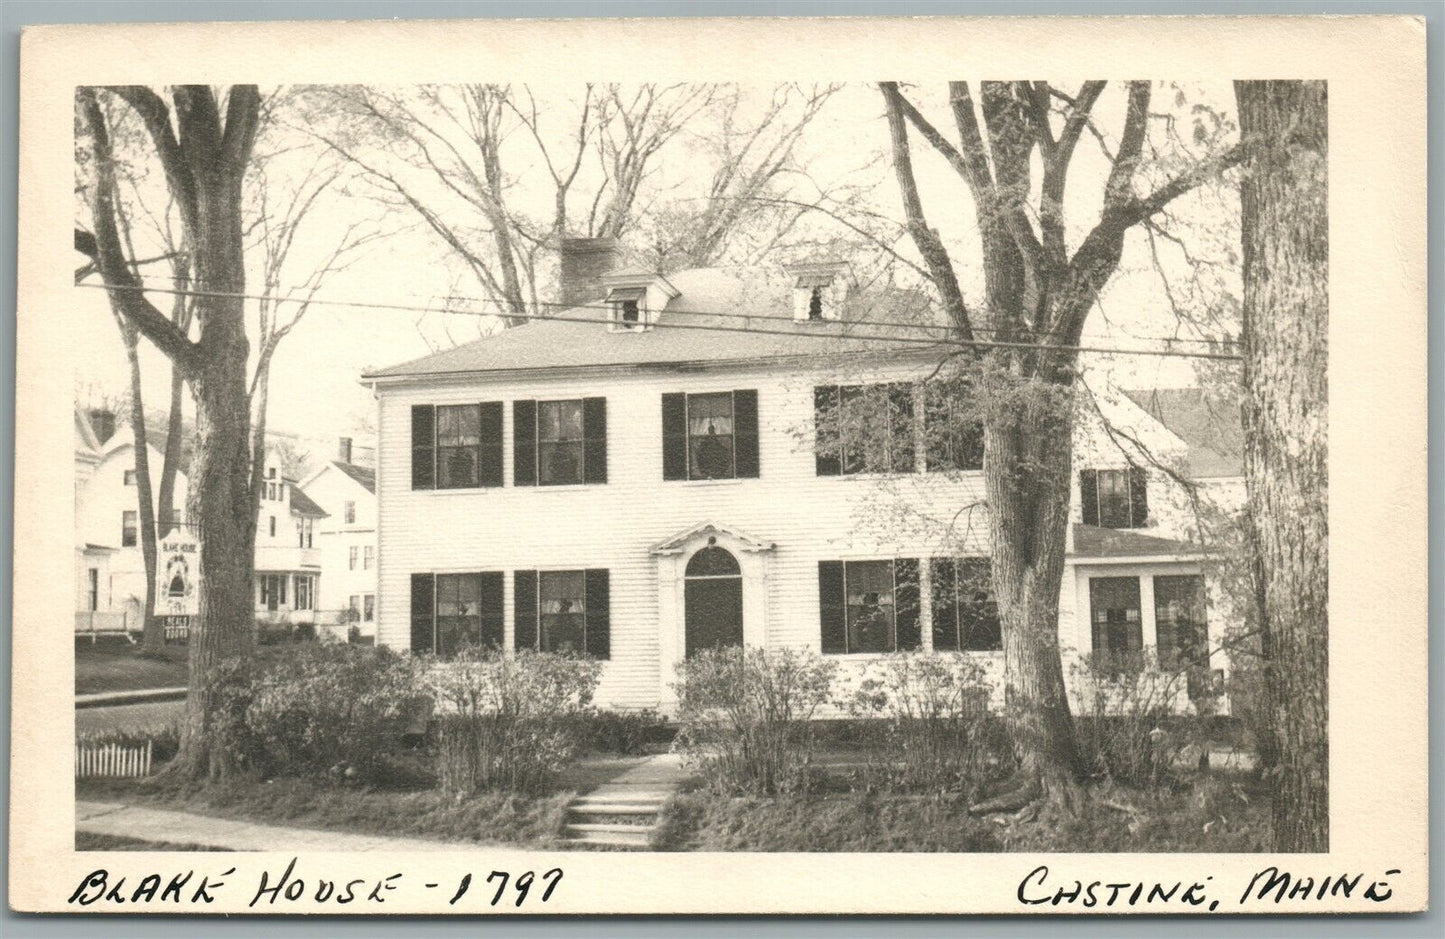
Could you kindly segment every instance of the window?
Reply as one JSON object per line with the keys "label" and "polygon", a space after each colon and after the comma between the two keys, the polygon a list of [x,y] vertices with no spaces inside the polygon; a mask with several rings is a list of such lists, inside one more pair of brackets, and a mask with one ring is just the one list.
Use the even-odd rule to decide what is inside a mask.
{"label": "window", "polygon": [[1148,517],[1147,476],[1142,466],[1115,470],[1081,470],[1080,478],[1083,524],[1119,529],[1145,527]]}
{"label": "window", "polygon": [[346,501],[344,504],[344,520],[345,524],[354,524],[356,520],[356,505],[354,501]]}
{"label": "window", "polygon": [[[502,486],[502,405],[499,401],[479,404],[449,405],[417,405],[412,407],[412,489],[448,489]],[[354,522],[354,513],[347,516],[347,522]]]}
{"label": "window", "polygon": [[1206,598],[1204,578],[1200,575],[1160,575],[1153,578],[1158,657],[1161,667],[1203,667],[1208,665]]}
{"label": "window", "polygon": [[907,473],[915,470],[915,428],[912,385],[908,383],[885,383],[869,385],[822,386],[815,389],[816,475],[850,475],[860,473]]}
{"label": "window", "polygon": [[122,547],[128,547],[137,545],[137,529],[138,519],[137,512],[133,510],[123,510],[121,542]]}
{"label": "window", "polygon": [[88,569],[88,609],[91,611],[98,611],[99,593],[98,568],[92,567]]}
{"label": "window", "polygon": [[953,384],[928,387],[926,393],[925,420],[926,465],[929,472],[970,471],[981,470],[983,465],[984,441],[982,422],[964,413],[966,405],[959,397],[967,392]]}
{"label": "window", "polygon": [[990,560],[982,557],[933,559],[931,567],[932,583],[932,629],[934,649],[940,651],[997,651],[1002,649],[1001,626],[997,604],[992,591]]}
{"label": "window", "polygon": [[348,620],[353,622],[360,619],[360,595],[350,595],[348,603]]}
{"label": "window", "polygon": [[647,288],[643,286],[617,286],[611,288],[605,299],[612,309],[612,321],[614,328],[629,330],[645,330],[648,325],[643,315],[642,302],[646,299]]}
{"label": "window", "polygon": [[136,471],[133,469],[127,469],[123,471],[123,485],[130,487],[136,485]]}
{"label": "window", "polygon": [[518,649],[529,648],[551,652],[585,654],[605,660],[610,654],[610,601],[609,572],[603,569],[560,571],[514,571],[515,644]]}
{"label": "window", "polygon": [[[363,617],[365,622],[373,622],[375,617],[375,596],[371,594],[364,595],[364,612]],[[500,645],[500,638],[497,643]]]}
{"label": "window", "polygon": [[875,561],[819,561],[820,606],[822,634],[822,651],[827,654],[881,653],[916,649],[920,647],[918,561],[913,559]]}
{"label": "window", "polygon": [[299,610],[304,610],[308,611],[314,609],[314,592],[315,582],[313,576],[298,573],[295,577],[295,588],[294,592],[295,600],[294,609]]}
{"label": "window", "polygon": [[813,321],[819,321],[823,320],[823,307],[822,286],[813,286],[810,291],[808,303],[808,320]]}
{"label": "window", "polygon": [[607,482],[607,439],[606,398],[597,397],[554,401],[517,401],[513,403],[514,485],[560,485]]}
{"label": "window", "polygon": [[269,518],[269,536],[274,538],[276,535],[276,516],[272,515]]}
{"label": "window", "polygon": [[[439,656],[450,657],[465,646],[501,646],[503,642],[503,575],[499,572],[412,574],[412,607],[411,650],[415,653],[435,652]],[[374,605],[373,597],[367,596],[365,600]]]}
{"label": "window", "polygon": [[269,611],[275,611],[286,605],[288,574],[271,574],[261,574],[259,578],[260,594],[260,606]]}
{"label": "window", "polygon": [[348,568],[354,571],[357,567],[359,552],[358,546],[351,546],[348,550]]}
{"label": "window", "polygon": [[302,548],[308,548],[313,547],[313,540],[314,520],[308,517],[297,519],[298,542],[298,546]]}
{"label": "window", "polygon": [[1122,671],[1142,650],[1142,631],[1140,585],[1138,577],[1102,577],[1090,579],[1090,600],[1094,659],[1106,672]]}
{"label": "window", "polygon": [[369,570],[374,566],[375,550],[374,546],[368,545],[364,547],[364,554],[363,569]]}
{"label": "window", "polygon": [[757,392],[753,389],[702,394],[669,393],[662,396],[664,480],[751,478],[759,477]]}
{"label": "window", "polygon": [[640,311],[638,301],[635,299],[622,300],[620,306],[620,319],[623,324],[637,324],[640,318]]}

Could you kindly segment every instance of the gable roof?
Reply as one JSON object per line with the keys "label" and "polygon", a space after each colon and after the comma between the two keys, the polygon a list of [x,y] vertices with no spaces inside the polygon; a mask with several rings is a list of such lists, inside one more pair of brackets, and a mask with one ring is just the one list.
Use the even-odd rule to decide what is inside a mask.
{"label": "gable roof", "polygon": [[74,408],[75,430],[77,436],[76,445],[77,452],[86,451],[90,454],[98,457],[101,445],[89,417],[79,406]]}
{"label": "gable roof", "polygon": [[287,485],[290,491],[290,505],[292,514],[296,514],[317,517],[329,517],[328,513],[305,493],[300,487],[288,480]]}
{"label": "gable roof", "polygon": [[1131,530],[1112,529],[1076,523],[1073,527],[1074,547],[1071,556],[1076,559],[1103,559],[1129,557],[1152,557],[1186,555],[1198,556],[1206,553],[1201,545],[1138,533]]}
{"label": "gable roof", "polygon": [[373,494],[375,493],[375,469],[341,461],[334,460],[329,463],[338,470]]}
{"label": "gable roof", "polygon": [[[640,331],[608,331],[609,310],[600,305],[577,307],[560,313],[568,320],[537,319],[460,346],[363,375],[364,380],[424,377],[496,371],[541,370],[595,366],[668,365],[866,353],[892,353],[926,348],[946,335],[946,323],[921,291],[885,287],[856,292],[846,300],[838,321],[793,321],[790,284],[741,279],[719,268],[685,270],[668,277],[679,292],[660,312],[656,328]],[[921,324],[938,328],[928,331],[911,328]]]}
{"label": "gable roof", "polygon": [[1174,389],[1148,389],[1123,391],[1127,396],[1188,445],[1188,474],[1195,478],[1237,477],[1243,475],[1243,432],[1238,407],[1210,394],[1203,388],[1178,388]]}

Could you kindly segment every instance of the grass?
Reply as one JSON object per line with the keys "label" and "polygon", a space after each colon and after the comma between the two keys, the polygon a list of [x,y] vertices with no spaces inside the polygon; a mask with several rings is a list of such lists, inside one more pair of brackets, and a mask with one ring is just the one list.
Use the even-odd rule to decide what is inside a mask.
{"label": "grass", "polygon": [[223,851],[228,850],[211,846],[160,840],[146,840],[109,834],[77,831],[75,837],[75,851],[183,851],[187,852],[208,851]]}
{"label": "grass", "polygon": [[152,658],[141,654],[139,645],[104,641],[93,644],[86,641],[75,643],[75,694],[88,694],[186,686],[188,648],[184,646],[167,646],[159,657]]}

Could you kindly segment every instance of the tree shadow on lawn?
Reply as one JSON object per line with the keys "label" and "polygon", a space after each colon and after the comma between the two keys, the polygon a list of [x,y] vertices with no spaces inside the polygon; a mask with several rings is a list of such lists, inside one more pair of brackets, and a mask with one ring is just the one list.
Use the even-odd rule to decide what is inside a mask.
{"label": "tree shadow on lawn", "polygon": [[93,644],[87,641],[78,641],[75,646],[75,694],[86,694],[140,690],[186,686],[188,679],[188,648],[183,645],[166,646],[159,658],[142,655],[140,645],[114,641],[101,641]]}

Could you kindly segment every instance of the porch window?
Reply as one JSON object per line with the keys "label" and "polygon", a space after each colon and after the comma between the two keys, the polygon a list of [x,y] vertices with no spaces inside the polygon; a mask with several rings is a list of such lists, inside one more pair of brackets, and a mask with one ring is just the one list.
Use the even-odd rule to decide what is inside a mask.
{"label": "porch window", "polygon": [[1160,666],[1164,668],[1191,668],[1208,666],[1206,599],[1204,579],[1201,575],[1161,575],[1154,577],[1155,610],[1157,630],[1157,649]]}
{"label": "porch window", "polygon": [[348,620],[352,622],[356,621],[360,619],[360,595],[350,595],[348,603]]}
{"label": "porch window", "polygon": [[1126,469],[1104,470],[1081,470],[1080,476],[1083,524],[1117,529],[1145,527],[1148,520],[1147,475],[1142,467],[1130,467]]}
{"label": "porch window", "polygon": [[[479,404],[443,405],[417,405],[412,407],[412,489],[448,489],[502,486],[502,403],[484,402]],[[354,521],[354,504],[349,503],[348,523]]]}
{"label": "porch window", "polygon": [[295,586],[294,591],[295,601],[294,608],[299,611],[303,610],[308,611],[314,608],[315,579],[312,575],[296,574],[295,579]]}
{"label": "porch window", "polygon": [[580,569],[560,571],[515,571],[514,578],[515,648],[570,654],[586,654],[603,660],[610,657],[610,577],[607,569]]}
{"label": "porch window", "polygon": [[260,600],[260,606],[266,610],[273,612],[286,605],[288,574],[271,574],[261,574],[259,578]]}
{"label": "porch window", "polygon": [[934,649],[941,651],[997,651],[1002,649],[1001,626],[998,608],[993,592],[990,560],[985,557],[937,558],[932,561],[932,624]]}
{"label": "porch window", "polygon": [[560,485],[607,482],[607,432],[606,399],[601,397],[548,401],[513,401],[513,460],[515,485]]}
{"label": "porch window", "polygon": [[1099,577],[1090,579],[1090,598],[1093,650],[1096,662],[1107,671],[1119,671],[1131,664],[1131,659],[1137,659],[1142,650],[1142,627],[1140,585],[1138,577]]}
{"label": "porch window", "polygon": [[123,510],[122,523],[121,544],[123,548],[137,545],[137,532],[138,516],[136,510]]}
{"label": "porch window", "polygon": [[861,473],[909,473],[915,470],[915,420],[912,383],[883,383],[870,385],[822,386],[815,388],[816,475],[849,475]]}
{"label": "porch window", "polygon": [[373,622],[375,617],[375,597],[372,593],[363,597],[364,603],[363,616],[364,622]]}
{"label": "porch window", "polygon": [[669,393],[662,396],[663,451],[663,475],[665,480],[755,478],[759,476],[757,391],[748,389],[704,394]]}
{"label": "porch window", "polygon": [[[450,657],[467,645],[499,647],[503,644],[503,576],[501,571],[445,574],[415,573],[411,579],[412,596],[411,651],[418,654],[434,652],[441,657]],[[370,608],[374,609],[372,595],[364,598]]]}
{"label": "porch window", "polygon": [[823,653],[828,654],[884,653],[920,648],[918,565],[916,558],[878,561],[819,561],[820,606]]}

